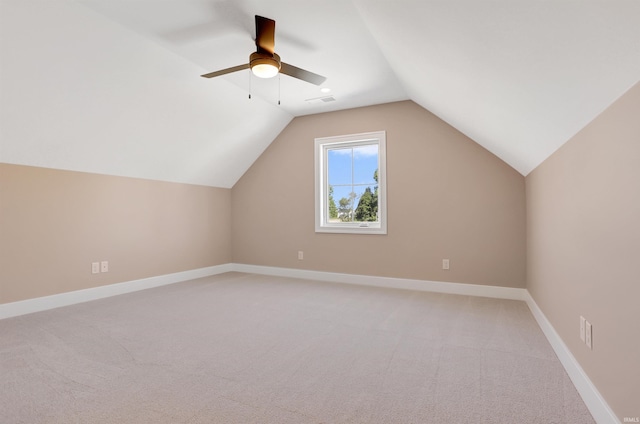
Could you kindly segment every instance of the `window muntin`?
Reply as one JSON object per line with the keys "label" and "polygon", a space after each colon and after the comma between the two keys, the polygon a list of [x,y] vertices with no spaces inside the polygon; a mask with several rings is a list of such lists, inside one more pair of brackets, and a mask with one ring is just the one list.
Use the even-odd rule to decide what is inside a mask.
{"label": "window muntin", "polygon": [[319,138],[315,140],[316,170],[316,232],[338,232],[386,234],[386,223],[385,132],[376,132],[335,137]]}

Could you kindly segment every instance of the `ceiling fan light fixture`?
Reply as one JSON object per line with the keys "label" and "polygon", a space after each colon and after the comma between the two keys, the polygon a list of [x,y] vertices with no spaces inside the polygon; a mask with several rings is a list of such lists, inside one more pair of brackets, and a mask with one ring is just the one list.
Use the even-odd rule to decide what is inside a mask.
{"label": "ceiling fan light fixture", "polygon": [[275,65],[271,64],[257,64],[252,66],[252,71],[255,76],[262,78],[271,78],[278,74],[279,70]]}
{"label": "ceiling fan light fixture", "polygon": [[250,66],[254,75],[261,78],[271,78],[277,75],[281,67],[280,57],[276,53],[272,54],[256,53],[251,54],[250,61]]}

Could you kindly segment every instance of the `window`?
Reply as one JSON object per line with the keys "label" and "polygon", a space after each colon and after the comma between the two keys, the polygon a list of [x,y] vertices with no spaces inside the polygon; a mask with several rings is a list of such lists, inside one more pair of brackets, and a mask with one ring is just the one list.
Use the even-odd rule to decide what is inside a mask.
{"label": "window", "polygon": [[386,136],[384,131],[342,136],[319,138],[315,139],[316,203],[316,232],[386,234],[386,173],[385,166]]}

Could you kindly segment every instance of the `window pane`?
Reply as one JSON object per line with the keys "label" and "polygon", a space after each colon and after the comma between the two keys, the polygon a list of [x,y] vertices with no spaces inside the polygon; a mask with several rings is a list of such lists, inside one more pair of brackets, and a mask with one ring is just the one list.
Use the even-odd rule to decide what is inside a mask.
{"label": "window pane", "polygon": [[360,186],[356,186],[354,191],[356,195],[354,211],[354,221],[361,222],[377,222],[378,218],[377,214],[378,208],[377,206],[378,200],[377,190],[373,187],[361,185]]}
{"label": "window pane", "polygon": [[343,148],[341,149],[331,149],[327,151],[328,171],[328,181],[331,186],[350,184],[352,183],[352,156],[353,149],[349,148]]}
{"label": "window pane", "polygon": [[352,222],[353,212],[355,208],[353,204],[352,197],[351,193],[353,192],[352,186],[332,186],[333,190],[333,197],[337,210],[337,217],[339,221],[346,222]]}
{"label": "window pane", "polygon": [[355,184],[365,184],[376,185],[374,175],[378,167],[378,144],[373,145],[359,146],[353,149],[353,170],[354,174],[353,179]]}

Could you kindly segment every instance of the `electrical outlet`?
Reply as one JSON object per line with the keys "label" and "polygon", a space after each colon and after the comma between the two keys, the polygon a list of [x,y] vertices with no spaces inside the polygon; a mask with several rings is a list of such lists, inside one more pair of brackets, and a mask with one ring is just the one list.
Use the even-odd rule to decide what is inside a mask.
{"label": "electrical outlet", "polygon": [[303,260],[304,258],[304,252],[302,251],[298,251],[298,260]]}
{"label": "electrical outlet", "polygon": [[100,272],[100,263],[98,262],[92,262],[92,274],[96,274]]}
{"label": "electrical outlet", "polygon": [[108,261],[102,261],[101,264],[101,272],[103,272],[104,273],[109,271],[109,265]]}
{"label": "electrical outlet", "polygon": [[580,316],[580,338],[583,342],[587,342],[585,340],[585,325],[586,321],[584,317],[582,316]]}
{"label": "electrical outlet", "polygon": [[585,322],[585,342],[587,346],[591,349],[593,349],[592,344],[592,326],[590,322],[586,321]]}
{"label": "electrical outlet", "polygon": [[442,262],[442,269],[445,270],[449,270],[450,268],[450,264],[449,259],[443,259]]}

